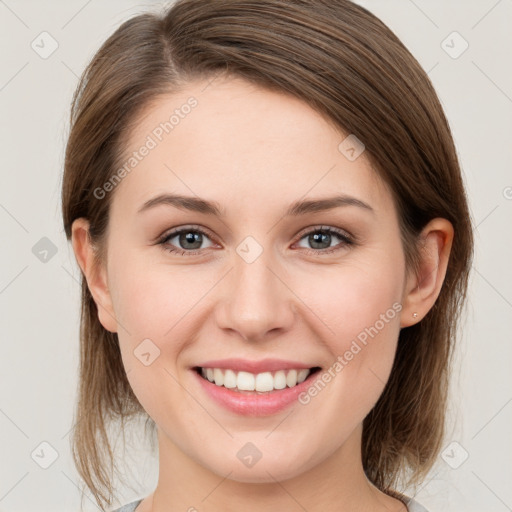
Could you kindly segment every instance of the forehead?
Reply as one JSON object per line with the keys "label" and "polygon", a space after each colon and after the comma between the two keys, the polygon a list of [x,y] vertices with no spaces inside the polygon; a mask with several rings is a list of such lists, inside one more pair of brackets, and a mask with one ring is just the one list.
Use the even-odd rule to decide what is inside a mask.
{"label": "forehead", "polygon": [[126,141],[123,163],[127,171],[121,183],[117,186],[115,203],[121,203],[125,214],[131,213],[156,194],[168,192],[201,196],[234,208],[261,209],[262,201],[269,208],[282,208],[283,202],[289,204],[301,198],[338,193],[354,195],[372,204],[376,210],[389,209],[391,197],[364,152],[355,160],[347,158],[346,148],[353,140],[301,100],[289,95],[264,89],[238,78],[191,82],[178,92],[157,98],[142,113]]}

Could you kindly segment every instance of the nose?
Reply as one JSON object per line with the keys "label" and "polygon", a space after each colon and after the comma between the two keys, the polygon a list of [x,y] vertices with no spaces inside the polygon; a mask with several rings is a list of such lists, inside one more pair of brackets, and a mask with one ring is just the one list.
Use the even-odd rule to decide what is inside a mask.
{"label": "nose", "polygon": [[220,328],[235,332],[246,341],[260,341],[280,336],[292,327],[295,318],[294,295],[285,278],[283,269],[266,255],[272,251],[265,251],[254,261],[249,263],[236,253],[234,259],[234,267],[223,281],[222,293],[224,297],[217,306],[217,323]]}

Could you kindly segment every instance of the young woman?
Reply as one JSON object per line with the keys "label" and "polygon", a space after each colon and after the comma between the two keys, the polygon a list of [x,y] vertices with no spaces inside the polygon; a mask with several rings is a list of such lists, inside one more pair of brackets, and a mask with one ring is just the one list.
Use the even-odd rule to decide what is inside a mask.
{"label": "young woman", "polygon": [[73,446],[78,471],[103,511],[114,503],[113,476],[122,472],[113,459],[111,427],[133,417],[147,418],[158,438],[159,478],[153,493],[118,510],[139,512],[200,511],[425,511],[416,500],[398,491],[419,484],[432,466],[443,443],[445,407],[454,337],[465,298],[473,250],[471,222],[462,177],[448,124],[427,75],[395,35],[369,11],[346,0],[180,0],[161,15],[141,14],[126,22],[106,41],[85,71],[74,98],[63,182],[63,214],[65,230],[83,274],[80,385]]}

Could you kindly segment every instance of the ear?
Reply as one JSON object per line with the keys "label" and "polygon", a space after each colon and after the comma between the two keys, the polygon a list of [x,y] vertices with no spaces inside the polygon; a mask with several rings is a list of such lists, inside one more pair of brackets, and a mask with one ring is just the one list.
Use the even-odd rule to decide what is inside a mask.
{"label": "ear", "polygon": [[[445,277],[454,235],[453,225],[447,219],[436,218],[429,222],[421,232],[419,241],[421,262],[418,275],[413,274],[411,270],[407,278],[402,302],[403,306],[401,317],[401,327],[407,327],[420,321],[428,312],[432,308],[440,293]],[[417,317],[413,317],[413,313],[417,313]]]}
{"label": "ear", "polygon": [[72,225],[72,244],[76,259],[86,279],[89,289],[98,309],[98,317],[100,322],[105,329],[111,332],[117,332],[117,323],[114,312],[111,298],[107,283],[107,277],[106,264],[98,264],[95,260],[95,254],[96,250],[91,241],[89,233],[89,221],[83,218],[79,218],[74,221]]}

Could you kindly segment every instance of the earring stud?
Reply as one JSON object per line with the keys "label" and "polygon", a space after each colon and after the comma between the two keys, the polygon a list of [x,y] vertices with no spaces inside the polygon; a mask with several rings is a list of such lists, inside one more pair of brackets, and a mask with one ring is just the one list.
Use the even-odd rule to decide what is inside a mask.
{"label": "earring stud", "polygon": [[418,314],[419,313],[415,312],[411,315],[415,318],[417,318]]}

